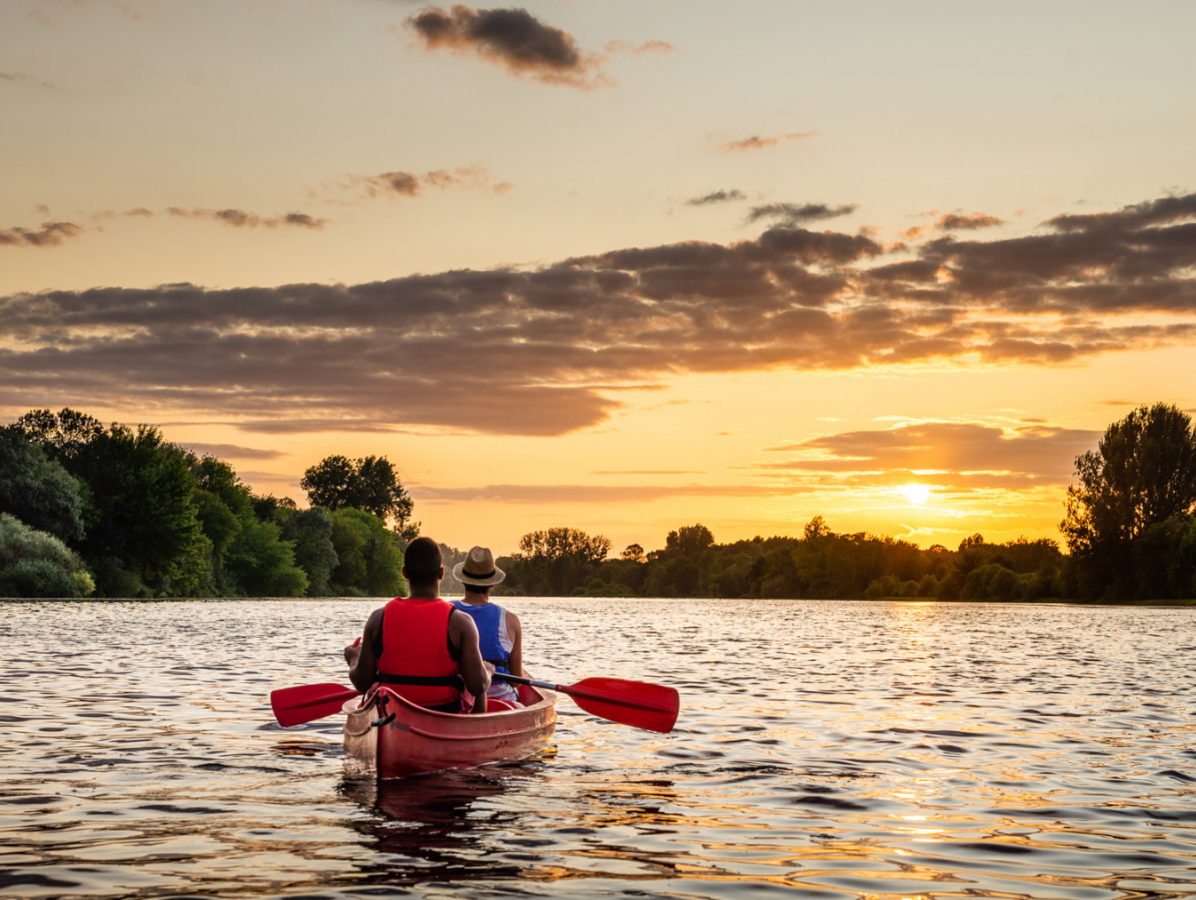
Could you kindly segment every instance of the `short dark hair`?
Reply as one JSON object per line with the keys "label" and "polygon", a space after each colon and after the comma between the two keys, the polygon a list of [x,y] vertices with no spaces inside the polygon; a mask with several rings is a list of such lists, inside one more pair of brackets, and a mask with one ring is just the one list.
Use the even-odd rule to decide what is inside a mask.
{"label": "short dark hair", "polygon": [[406,547],[404,558],[404,566],[408,580],[413,584],[425,585],[438,580],[442,564],[442,556],[439,545],[429,537],[418,537]]}

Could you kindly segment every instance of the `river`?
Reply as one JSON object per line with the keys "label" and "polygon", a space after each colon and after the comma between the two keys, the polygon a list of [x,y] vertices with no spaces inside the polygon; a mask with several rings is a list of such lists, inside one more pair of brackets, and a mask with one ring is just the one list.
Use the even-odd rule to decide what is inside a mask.
{"label": "river", "polygon": [[5,602],[0,615],[0,896],[50,898],[674,897],[679,898],[1149,898],[1196,897],[1196,609],[883,602],[516,599],[505,601],[523,619],[526,664],[535,676],[567,684],[586,676],[611,675],[670,684],[681,692],[681,715],[671,736],[642,732],[587,716],[562,695],[555,739],[529,760],[378,785],[345,765],[337,717],[286,731],[272,723],[267,694],[275,687],[346,679],[340,657],[376,601]]}

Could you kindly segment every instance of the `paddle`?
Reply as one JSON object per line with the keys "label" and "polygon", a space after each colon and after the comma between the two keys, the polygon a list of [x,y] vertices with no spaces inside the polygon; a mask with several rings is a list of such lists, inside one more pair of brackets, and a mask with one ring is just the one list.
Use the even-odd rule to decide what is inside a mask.
{"label": "paddle", "polygon": [[[679,698],[675,689],[649,683],[604,677],[588,678],[573,685],[560,685],[509,675],[495,673],[493,678],[511,683],[524,684],[560,692],[571,696],[583,710],[602,718],[644,729],[665,733],[671,731],[679,712]],[[287,727],[313,721],[339,712],[345,700],[359,695],[358,691],[332,682],[279,689],[271,692],[271,705],[279,724]]]}
{"label": "paddle", "polygon": [[360,695],[357,690],[333,683],[306,685],[274,690],[270,696],[272,709],[280,725],[288,727],[312,721],[332,715],[340,711],[345,701]]}
{"label": "paddle", "polygon": [[675,689],[650,683],[607,677],[591,677],[572,685],[559,685],[506,674],[494,673],[492,679],[517,684],[523,684],[567,694],[585,711],[605,719],[643,729],[666,733],[672,730],[679,712],[679,695]]}

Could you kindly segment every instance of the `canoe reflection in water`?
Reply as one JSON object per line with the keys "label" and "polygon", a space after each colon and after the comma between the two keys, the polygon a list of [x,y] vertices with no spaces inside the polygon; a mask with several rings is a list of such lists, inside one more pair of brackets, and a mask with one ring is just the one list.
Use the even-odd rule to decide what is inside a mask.
{"label": "canoe reflection in water", "polygon": [[516,821],[521,815],[497,802],[508,791],[523,791],[538,775],[535,762],[490,765],[481,769],[455,770],[394,781],[381,781],[369,776],[348,776],[341,782],[338,792],[366,808],[369,814],[349,824],[373,844],[373,862],[360,870],[370,882],[397,885],[513,878],[526,873],[518,858],[522,849]]}

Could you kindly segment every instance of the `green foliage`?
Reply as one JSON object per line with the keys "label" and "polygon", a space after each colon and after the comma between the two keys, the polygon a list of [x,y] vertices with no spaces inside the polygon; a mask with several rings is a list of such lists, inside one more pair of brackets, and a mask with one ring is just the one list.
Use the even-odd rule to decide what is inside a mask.
{"label": "green foliage", "polygon": [[108,597],[131,587],[133,595],[185,595],[197,591],[207,579],[202,563],[210,554],[211,543],[203,533],[193,496],[195,485],[186,453],[166,442],[156,428],[140,425],[136,431],[115,423],[105,431],[91,418],[65,409],[57,418],[45,411],[36,411],[19,420],[19,424],[72,474],[88,486],[89,504],[85,514],[86,534],[77,547],[96,573],[98,592]]}
{"label": "green foliage", "polygon": [[32,442],[19,427],[0,427],[0,511],[14,516],[34,528],[51,533],[65,541],[79,540],[84,535],[82,485],[55,460],[49,458],[40,446]]}
{"label": "green foliage", "polygon": [[281,528],[273,522],[264,522],[250,517],[242,521],[242,527],[229,547],[225,566],[235,579],[235,584],[249,596],[304,596],[307,592],[309,584],[307,575],[294,561],[294,544],[281,538]]}
{"label": "green foliage", "polygon": [[418,536],[419,524],[410,521],[414,503],[403,487],[393,466],[386,457],[370,456],[353,460],[338,455],[328,457],[306,471],[300,484],[307,493],[312,506],[320,506],[333,511],[348,508],[364,510],[384,520],[394,518],[396,532],[406,541]]}
{"label": "green foliage", "polygon": [[1173,406],[1160,403],[1141,407],[1108,427],[1096,450],[1079,456],[1074,463],[1078,484],[1068,488],[1065,519],[1060,525],[1074,559],[1079,590],[1086,598],[1115,600],[1139,596],[1144,592],[1164,589],[1157,556],[1163,540],[1158,533],[1147,534],[1153,527],[1172,519],[1186,519],[1196,502],[1196,433],[1188,416]]}
{"label": "green foliage", "polygon": [[520,540],[520,554],[513,559],[507,575],[512,588],[531,595],[548,596],[568,596],[597,575],[599,567],[610,551],[611,541],[602,535],[591,536],[578,529],[566,527],[555,527],[526,534]]}
{"label": "green foliage", "polygon": [[54,535],[34,529],[10,515],[0,513],[0,597],[56,597],[71,598],[90,595],[94,590],[94,584],[81,559]]}
{"label": "green foliage", "polygon": [[306,510],[288,510],[278,506],[277,516],[283,519],[282,537],[293,544],[296,563],[304,572],[308,581],[307,593],[311,596],[328,596],[332,591],[332,573],[340,561],[332,541],[334,527],[332,516],[324,508],[316,507]]}
{"label": "green foliage", "polygon": [[397,536],[386,528],[386,523],[379,517],[360,509],[339,509],[331,512],[332,531],[331,540],[338,562],[331,572],[332,589],[337,595],[352,596],[392,597],[405,593],[406,587],[401,573],[402,557]]}

